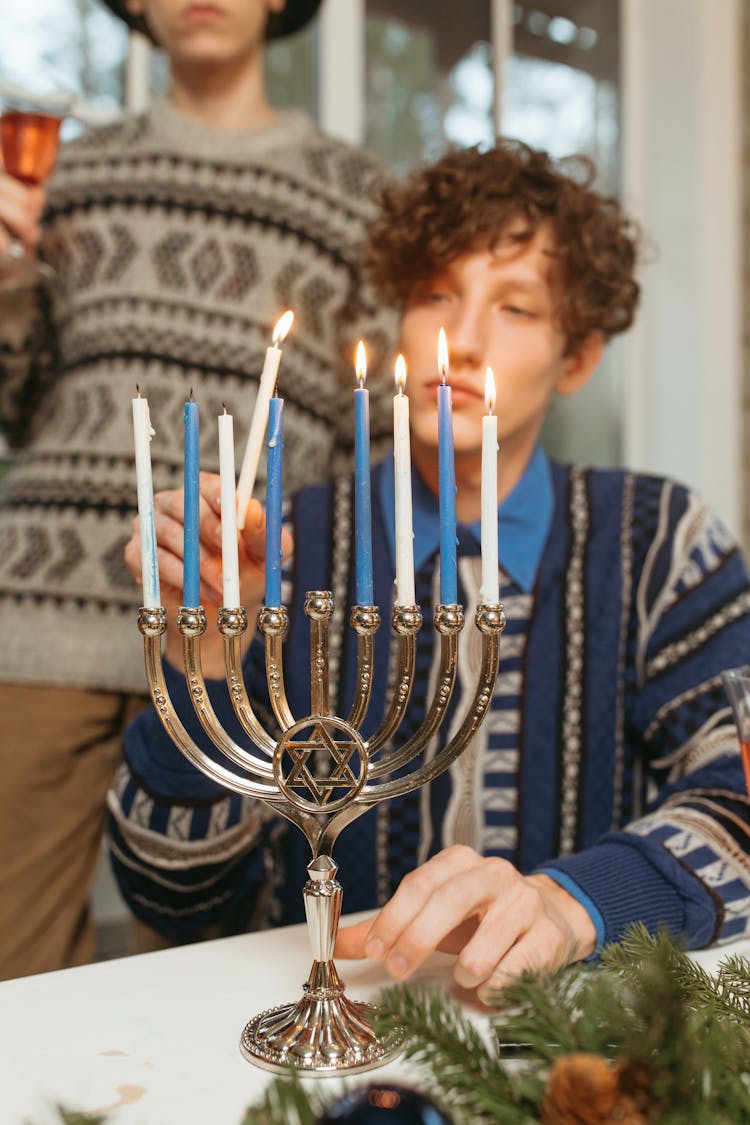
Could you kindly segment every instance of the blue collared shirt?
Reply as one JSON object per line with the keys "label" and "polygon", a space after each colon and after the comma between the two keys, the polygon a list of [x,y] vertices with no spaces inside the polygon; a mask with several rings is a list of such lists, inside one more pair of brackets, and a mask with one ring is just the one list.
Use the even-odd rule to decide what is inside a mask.
{"label": "blue collared shirt", "polygon": [[[532,590],[552,519],[554,501],[549,460],[538,444],[519,482],[498,508],[498,558],[503,570],[526,594]],[[439,514],[438,501],[418,474],[412,468],[412,509],[414,533],[414,562],[416,571],[439,550]],[[395,568],[394,474],[392,455],[384,459],[380,483],[380,496],[392,564]],[[481,542],[480,520],[470,525],[458,525],[470,533],[479,546]]]}

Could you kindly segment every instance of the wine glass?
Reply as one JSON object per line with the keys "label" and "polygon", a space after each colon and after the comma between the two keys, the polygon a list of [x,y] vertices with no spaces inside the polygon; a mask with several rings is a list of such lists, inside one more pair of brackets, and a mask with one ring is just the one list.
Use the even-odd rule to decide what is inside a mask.
{"label": "wine glass", "polygon": [[725,671],[722,675],[723,684],[731,705],[737,731],[746,785],[750,794],[750,666],[746,665]]}
{"label": "wine glass", "polygon": [[[72,103],[72,98],[65,94],[36,95],[24,92],[17,95],[4,94],[0,121],[0,146],[4,171],[25,185],[37,186],[43,183],[53,170],[58,150],[60,126]],[[55,272],[49,265],[29,255],[20,240],[14,240],[5,254],[0,255],[0,289],[13,289],[55,279]]]}

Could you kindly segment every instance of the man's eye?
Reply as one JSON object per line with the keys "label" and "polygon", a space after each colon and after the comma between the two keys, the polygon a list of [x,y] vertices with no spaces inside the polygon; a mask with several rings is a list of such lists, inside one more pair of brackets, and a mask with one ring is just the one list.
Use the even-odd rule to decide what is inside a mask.
{"label": "man's eye", "polygon": [[503,306],[504,311],[515,317],[532,318],[534,315],[533,311],[527,308],[512,304],[507,304]]}

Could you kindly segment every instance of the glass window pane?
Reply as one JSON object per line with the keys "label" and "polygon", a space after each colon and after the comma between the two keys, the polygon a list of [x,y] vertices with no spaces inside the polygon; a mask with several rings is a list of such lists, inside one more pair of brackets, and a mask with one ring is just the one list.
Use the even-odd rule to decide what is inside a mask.
{"label": "glass window pane", "polygon": [[267,48],[265,60],[268,96],[271,104],[281,109],[292,108],[304,109],[313,117],[317,117],[318,105],[318,48],[317,44],[318,22],[314,20],[304,30],[287,38],[271,43]]}
{"label": "glass window pane", "polygon": [[[504,135],[515,137],[559,157],[581,152],[592,157],[598,169],[597,187],[608,194],[618,194],[620,182],[619,28],[620,0],[534,0],[513,4],[513,56],[508,62],[504,92],[502,128]],[[571,399],[555,398],[543,431],[543,442],[550,453],[563,459],[601,464],[616,464],[622,457],[622,377],[616,349],[609,349],[591,382]]]}
{"label": "glass window pane", "polygon": [[366,0],[366,104],[365,143],[385,164],[400,172],[423,160],[436,158],[448,144],[492,144],[494,88],[490,34],[490,0],[464,0],[460,3],[436,4],[430,0]]}
{"label": "glass window pane", "polygon": [[[116,108],[122,105],[124,65],[127,51],[127,34],[123,23],[106,10],[97,0],[24,0],[18,3],[7,4],[2,17],[2,52],[0,56],[0,80],[40,92],[56,90],[72,92],[78,98],[95,106]],[[76,130],[75,122],[67,122],[63,137]]]}

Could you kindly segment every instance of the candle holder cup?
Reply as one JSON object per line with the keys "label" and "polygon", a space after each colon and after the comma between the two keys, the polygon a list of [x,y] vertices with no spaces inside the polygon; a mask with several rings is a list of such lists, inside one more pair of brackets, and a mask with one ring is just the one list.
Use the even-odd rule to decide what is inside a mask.
{"label": "candle holder cup", "polygon": [[482,637],[482,659],[476,687],[457,732],[432,759],[419,763],[418,757],[446,715],[456,679],[458,638],[465,619],[461,605],[439,605],[433,622],[440,637],[440,665],[433,697],[419,729],[395,752],[389,745],[406,712],[414,676],[417,636],[423,620],[418,605],[395,606],[391,624],[398,637],[398,664],[394,690],[378,729],[366,740],[359,732],[370,703],[373,678],[374,637],[381,621],[377,606],[353,606],[350,621],[357,636],[357,675],[354,696],[346,720],[331,713],[329,698],[328,631],[334,600],[327,590],[307,593],[305,610],[310,622],[311,714],[296,719],[291,712],[284,687],[283,642],[289,622],[285,607],[261,607],[257,625],[264,638],[267,683],[280,737],[272,737],[254,714],[242,676],[240,639],[248,624],[244,609],[219,609],[218,627],[224,639],[226,679],[235,712],[250,746],[238,746],[222,728],[211,705],[201,668],[199,639],[207,627],[204,608],[181,608],[177,623],[183,639],[186,675],[194,708],[203,729],[225,758],[243,773],[216,762],[189,737],[168,695],[161,658],[161,638],[168,624],[164,608],[139,610],[139,629],[143,635],[147,678],[154,706],[170,739],[203,774],[233,791],[262,801],[305,833],[312,855],[303,895],[314,961],[300,1000],[259,1013],[244,1028],[239,1046],[246,1059],[267,1070],[282,1071],[292,1064],[301,1074],[336,1075],[365,1071],[390,1061],[401,1050],[402,1036],[397,1031],[382,1039],[373,1031],[373,1007],[347,998],[332,957],[343,900],[332,851],[340,831],[377,803],[408,793],[440,776],[464,750],[488,713],[498,672],[500,636],[506,621],[501,603],[479,605],[474,622]]}

